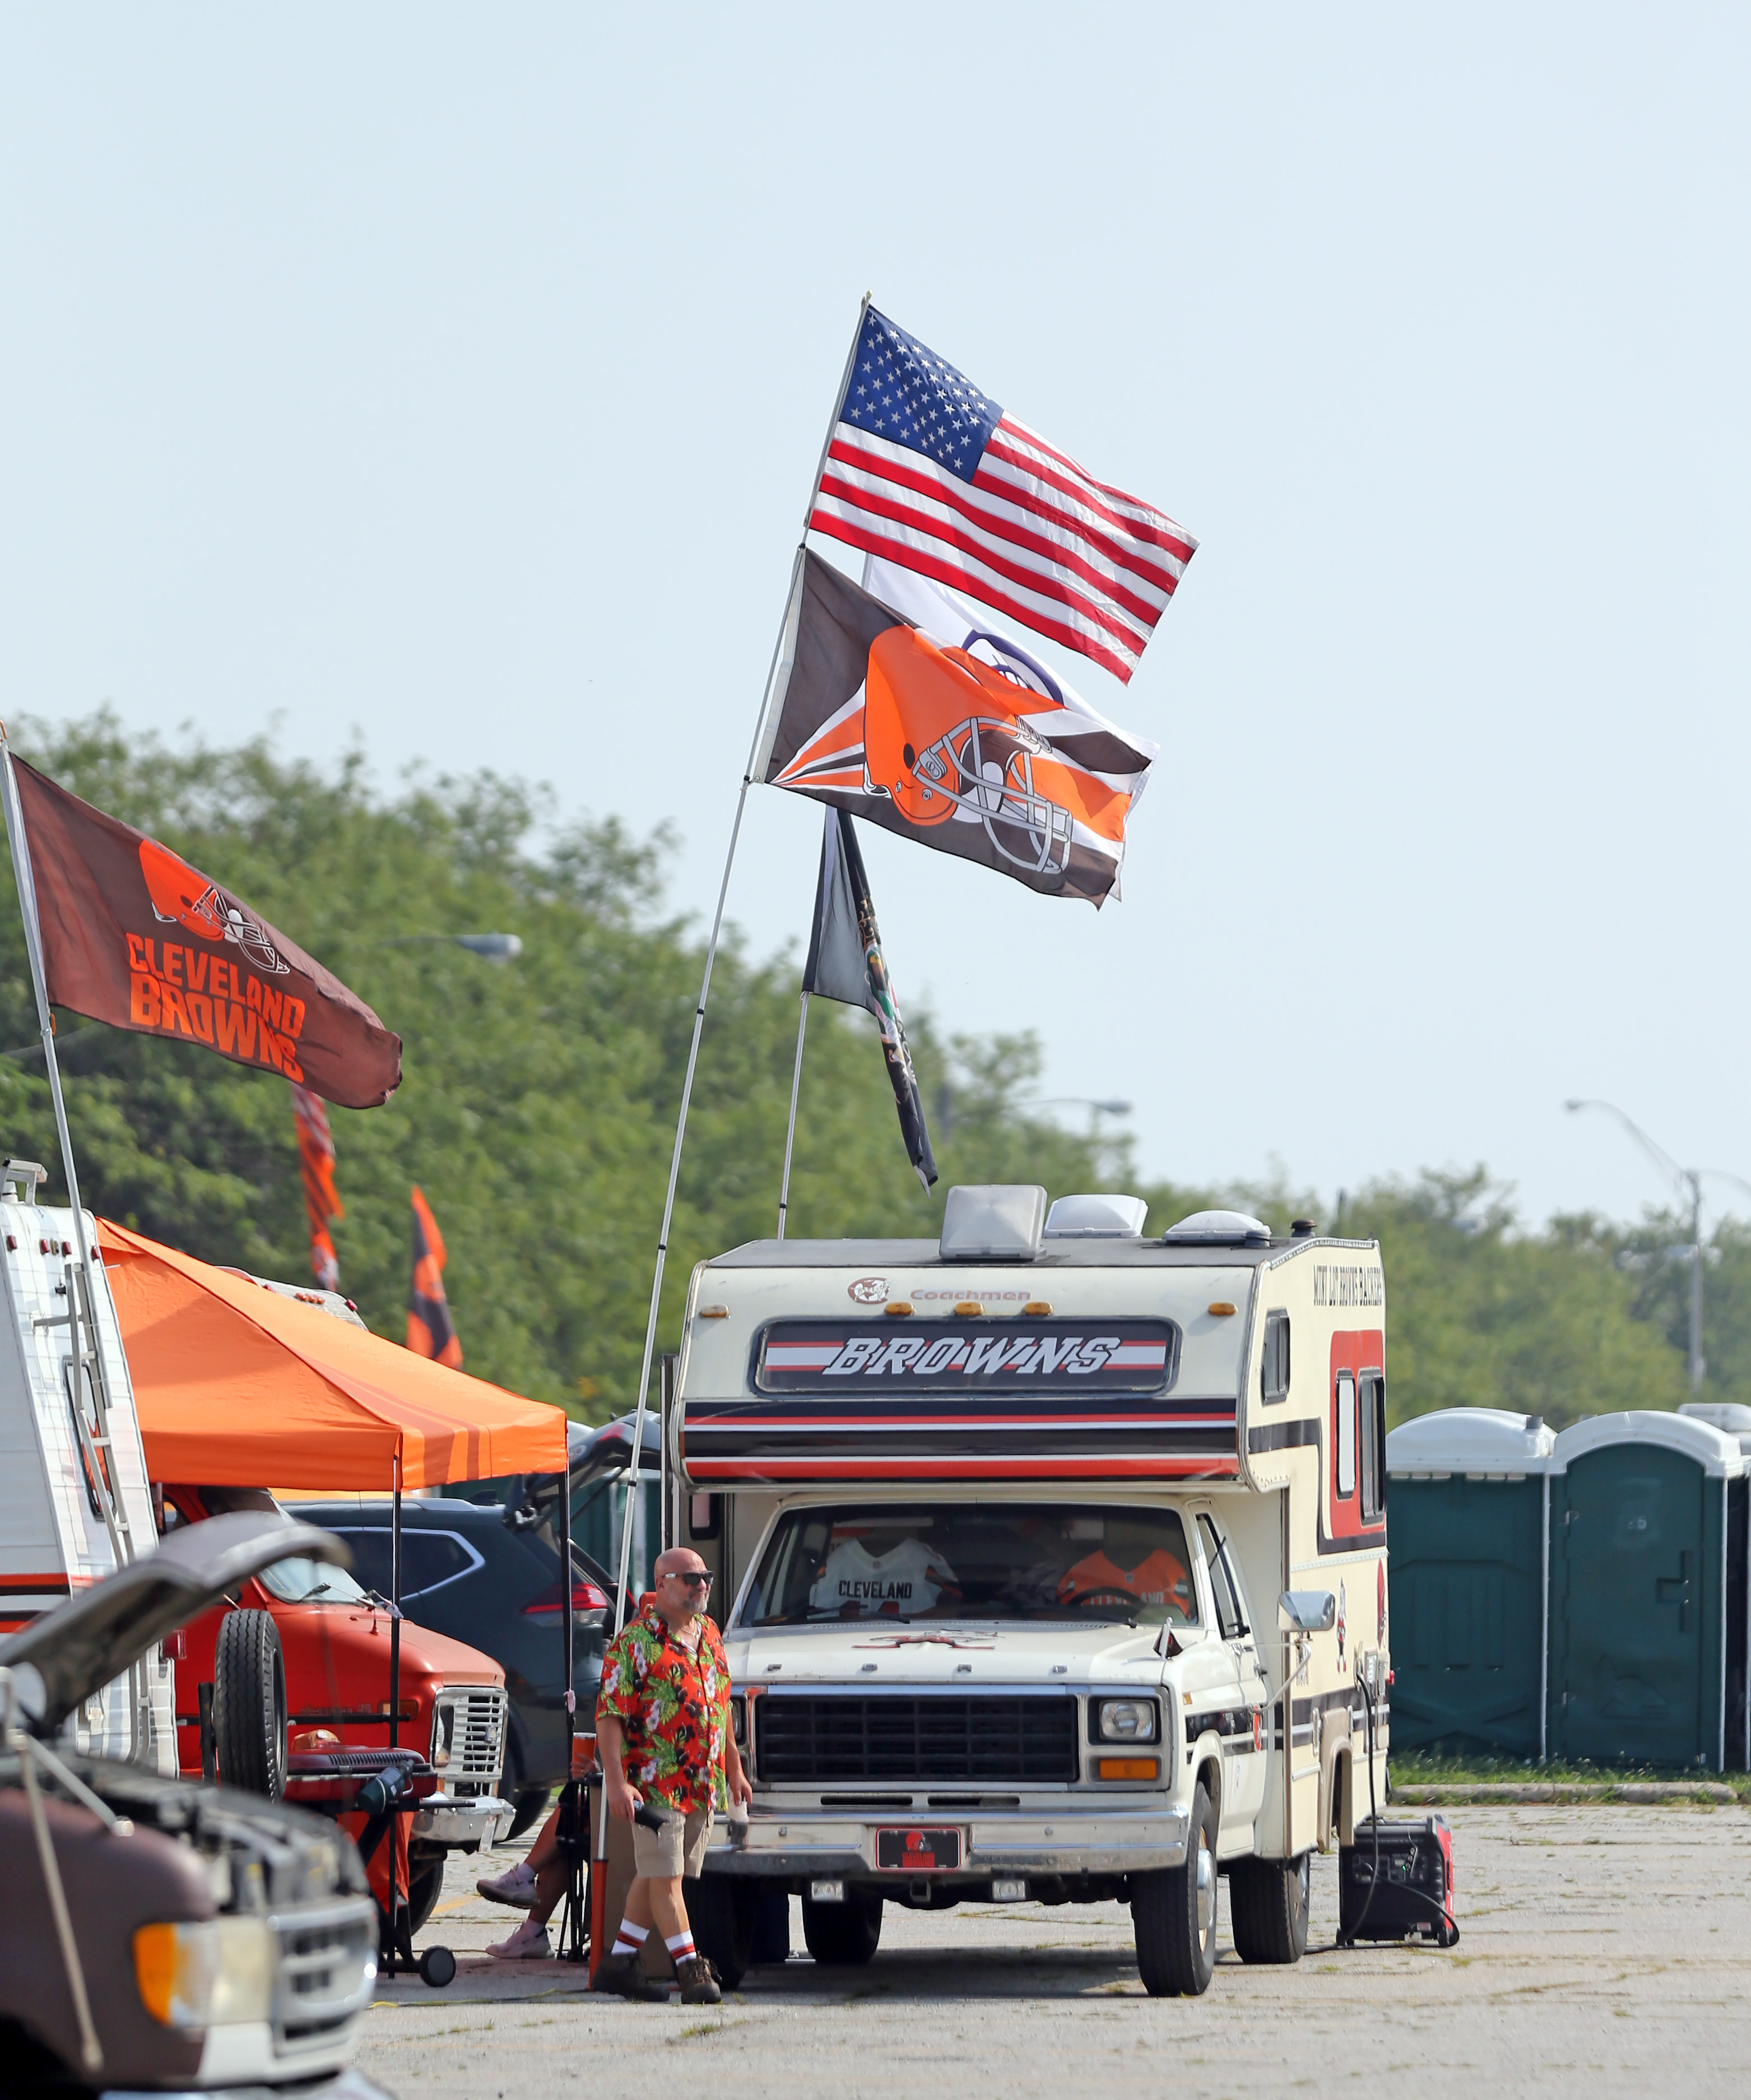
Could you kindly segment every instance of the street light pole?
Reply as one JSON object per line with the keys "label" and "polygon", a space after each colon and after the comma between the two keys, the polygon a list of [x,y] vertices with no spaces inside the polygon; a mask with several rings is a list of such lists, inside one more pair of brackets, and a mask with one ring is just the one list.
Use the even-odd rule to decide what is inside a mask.
{"label": "street light pole", "polygon": [[1569,1113],[1594,1108],[1614,1116],[1670,1181],[1681,1199],[1688,1198],[1691,1240],[1687,1250],[1690,1265],[1688,1370],[1692,1392],[1700,1393],[1707,1367],[1702,1354],[1703,1247],[1700,1233],[1700,1180],[1705,1176],[1733,1181],[1742,1188],[1751,1189],[1751,1183],[1721,1170],[1697,1170],[1682,1167],[1623,1111],[1611,1102],[1598,1100],[1568,1100],[1564,1105]]}

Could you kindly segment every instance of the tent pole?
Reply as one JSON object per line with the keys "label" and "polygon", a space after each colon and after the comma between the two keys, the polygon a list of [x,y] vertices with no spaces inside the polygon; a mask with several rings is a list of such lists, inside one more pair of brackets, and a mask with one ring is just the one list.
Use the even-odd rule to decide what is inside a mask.
{"label": "tent pole", "polygon": [[800,994],[800,1018],[781,1184],[781,1193],[778,1208],[777,1238],[782,1242],[785,1235],[792,1153],[809,993],[805,989]]}
{"label": "tent pole", "polygon": [[393,1458],[393,1492],[391,1520],[391,1563],[390,1694],[389,1723],[389,1744],[391,1750],[399,1746],[400,1669],[400,1602],[402,1577],[402,1462],[399,1449]]}
{"label": "tent pole", "polygon": [[567,1717],[568,1772],[569,1778],[571,1745],[576,1727],[576,1696],[574,1684],[574,1662],[573,1575],[571,1549],[569,1449],[567,1467],[559,1476],[558,1536],[560,1552],[560,1578],[562,1586],[562,1632],[563,1707]]}

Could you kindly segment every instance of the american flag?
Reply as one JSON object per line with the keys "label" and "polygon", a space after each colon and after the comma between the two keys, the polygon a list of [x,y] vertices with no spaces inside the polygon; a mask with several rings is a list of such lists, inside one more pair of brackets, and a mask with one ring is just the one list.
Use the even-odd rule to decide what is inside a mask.
{"label": "american flag", "polygon": [[815,530],[969,593],[1128,681],[1197,543],[1160,510],[1093,477],[980,391],[965,376],[871,307],[864,315],[809,524]]}

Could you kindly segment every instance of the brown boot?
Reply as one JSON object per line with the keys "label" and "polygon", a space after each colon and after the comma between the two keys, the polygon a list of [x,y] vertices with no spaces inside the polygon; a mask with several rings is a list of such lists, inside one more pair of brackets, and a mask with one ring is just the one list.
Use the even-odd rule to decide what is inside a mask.
{"label": "brown boot", "polygon": [[696,1956],[680,1961],[676,1966],[681,2002],[690,2005],[716,2005],[721,2002],[721,1992],[710,1964],[705,1957]]}
{"label": "brown boot", "polygon": [[592,1977],[590,1988],[595,1992],[608,1993],[639,2002],[665,2003],[668,1996],[665,1988],[646,1977],[641,1970],[637,1954],[611,1954],[601,1961]]}

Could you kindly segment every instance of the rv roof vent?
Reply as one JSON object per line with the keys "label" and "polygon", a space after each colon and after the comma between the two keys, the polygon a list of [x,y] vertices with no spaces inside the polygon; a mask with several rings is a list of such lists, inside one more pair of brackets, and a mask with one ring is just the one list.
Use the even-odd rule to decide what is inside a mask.
{"label": "rv roof vent", "polygon": [[1147,1203],[1144,1198],[1120,1193],[1101,1193],[1065,1196],[1052,1202],[1043,1228],[1045,1238],[1136,1238],[1140,1236],[1147,1213]]}
{"label": "rv roof vent", "polygon": [[1029,1260],[1040,1253],[1047,1193],[1043,1187],[1021,1185],[980,1185],[954,1187],[947,1194],[939,1248],[944,1260]]}
{"label": "rv roof vent", "polygon": [[1194,1212],[1167,1230],[1162,1237],[1167,1244],[1242,1245],[1268,1244],[1271,1238],[1270,1228],[1261,1220],[1231,1210],[1218,1209]]}

